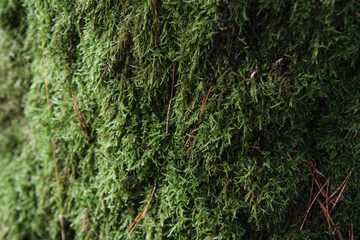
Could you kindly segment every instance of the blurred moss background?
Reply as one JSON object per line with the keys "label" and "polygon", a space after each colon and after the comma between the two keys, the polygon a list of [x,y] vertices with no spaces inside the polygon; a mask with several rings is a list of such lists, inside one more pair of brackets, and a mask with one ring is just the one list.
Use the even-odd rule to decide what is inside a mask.
{"label": "blurred moss background", "polygon": [[[144,1],[76,0],[1,0],[0,8],[0,239],[62,239],[59,215],[63,216],[63,229],[67,239],[329,239],[328,226],[319,206],[313,205],[303,230],[299,230],[309,204],[311,176],[301,162],[308,154],[319,170],[330,179],[329,191],[334,191],[353,168],[353,172],[339,202],[332,214],[333,221],[346,239],[352,222],[356,240],[360,232],[360,203],[359,180],[360,146],[360,89],[359,85],[360,15],[360,0],[337,1],[232,0],[151,0]],[[145,206],[156,182],[157,188],[147,213],[133,233],[127,238],[128,228]],[[166,129],[167,115],[173,80],[174,84],[167,134]],[[191,139],[183,152],[184,145],[190,135]],[[204,100],[211,87],[208,99]]]}

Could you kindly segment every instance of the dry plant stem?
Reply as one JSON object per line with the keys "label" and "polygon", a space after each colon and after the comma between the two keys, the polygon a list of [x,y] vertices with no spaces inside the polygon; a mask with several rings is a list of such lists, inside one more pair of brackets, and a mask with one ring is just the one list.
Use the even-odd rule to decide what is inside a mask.
{"label": "dry plant stem", "polygon": [[262,147],[260,146],[249,146],[249,148],[256,149],[260,149]]}
{"label": "dry plant stem", "polygon": [[191,137],[193,137],[197,128],[198,127],[195,127],[188,138],[182,150],[183,152],[186,148],[186,147],[191,140]]}
{"label": "dry plant stem", "polygon": [[175,73],[176,63],[173,64],[172,79],[172,85],[170,97],[168,109],[167,115],[166,128],[166,134],[168,134],[169,117],[170,113],[171,105],[173,96],[174,84]]}
{"label": "dry plant stem", "polygon": [[194,128],[187,140],[182,150],[183,151],[185,150],[187,145],[191,139],[191,138],[195,133],[196,130],[200,123],[202,114],[203,114],[204,109],[210,93],[212,89],[212,86],[211,86],[207,94],[205,99],[204,99],[202,103],[202,107],[199,118],[198,122],[198,126]]}
{"label": "dry plant stem", "polygon": [[[321,184],[318,178],[318,174],[319,175],[324,178],[324,176],[321,172],[316,169],[315,164],[310,161],[312,160],[309,160],[309,162],[305,160],[302,161],[308,163],[312,168],[313,166],[313,171],[311,171],[309,167],[305,164],[304,164],[305,166],[312,175],[315,181],[315,182],[319,189],[321,188]],[[321,191],[322,195],[325,197],[326,197],[326,193],[323,191]]]}
{"label": "dry plant stem", "polygon": [[[352,173],[353,169],[351,169],[347,177],[333,193],[329,197],[329,177],[323,186],[320,181],[318,176],[324,178],[324,176],[321,172],[316,169],[316,165],[311,160],[307,154],[308,160],[302,160],[304,165],[311,174],[312,176],[312,184],[311,188],[310,201],[313,194],[313,187],[314,181],[320,190],[314,198],[309,207],[306,213],[302,224],[300,230],[302,230],[304,224],[311,207],[316,199],[320,206],[328,224],[329,230],[329,235],[332,234],[333,239],[335,239],[335,234],[334,236],[333,228],[335,225],[330,215],[335,206],[340,198]],[[339,239],[343,240],[343,238],[339,229],[340,228],[336,228],[335,231]],[[321,192],[325,199],[325,203],[323,203],[317,198]],[[351,225],[351,234],[349,230],[349,239],[353,239],[353,235],[352,222]],[[339,190],[341,190],[334,203],[332,198],[334,197]],[[332,207],[329,212],[329,206],[332,202]],[[327,187],[325,192],[324,189],[325,185]],[[292,157],[287,153],[290,159]],[[312,167],[312,170],[308,167]]]}
{"label": "dry plant stem", "polygon": [[336,226],[335,225],[328,211],[325,206],[320,202],[322,201],[317,200],[317,201],[319,204],[321,208],[323,213],[324,213],[325,218],[328,224],[329,232],[329,237],[331,232],[333,234],[332,226]]}
{"label": "dry plant stem", "polygon": [[350,240],[354,240],[353,229],[353,225],[351,221],[351,231]]}
{"label": "dry plant stem", "polygon": [[[303,177],[303,175],[299,168],[297,168],[298,171],[300,175],[302,180],[305,181]],[[287,151],[286,153],[287,155],[291,161],[295,162],[291,156]],[[310,200],[309,203],[310,205]],[[311,200],[311,197],[310,198]]]}
{"label": "dry plant stem", "polygon": [[330,237],[330,232],[335,240],[335,237],[333,233],[332,226],[334,226],[334,225],[333,221],[325,207],[319,200],[317,200],[321,208],[323,213],[324,213],[325,218],[328,224],[329,230],[329,235]]}
{"label": "dry plant stem", "polygon": [[[128,237],[131,234],[141,220],[145,214],[148,209],[149,206],[151,202],[156,189],[156,184],[155,184],[151,195],[144,209],[138,216],[133,223],[130,228],[132,227],[131,231],[128,233]],[[134,224],[136,220],[136,224],[134,226]]]}
{"label": "dry plant stem", "polygon": [[[312,167],[314,164],[311,160],[308,154],[307,155],[308,161],[304,160],[303,161],[311,165]],[[317,174],[318,174],[323,178],[325,178],[325,176],[319,171],[315,168]]]}
{"label": "dry plant stem", "polygon": [[344,240],[344,239],[341,234],[341,233],[337,227],[336,230],[335,230],[337,235],[340,240]]}
{"label": "dry plant stem", "polygon": [[142,215],[143,211],[140,212],[140,213],[133,222],[131,226],[129,227],[127,231],[130,231],[130,228],[131,230],[140,217]]}
{"label": "dry plant stem", "polygon": [[301,231],[306,220],[308,214],[313,204],[317,198],[320,193],[326,185],[327,184],[329,183],[327,182],[326,182],[319,191],[311,203],[307,210],[303,221],[300,229]]}
{"label": "dry plant stem", "polygon": [[[327,184],[326,191],[326,198],[325,196],[326,200],[325,198],[326,204],[326,209],[325,207],[326,212],[330,218],[329,209],[329,196],[328,198],[329,194],[328,196],[329,190],[329,184]],[[326,219],[328,223],[329,231],[329,237],[331,232],[332,232],[331,229],[332,229],[328,220],[328,218],[326,218]],[[322,204],[318,199],[318,202],[320,202],[319,204],[323,205]],[[329,178],[328,177],[327,182],[329,182]],[[325,213],[323,209],[324,215]]]}
{"label": "dry plant stem", "polygon": [[171,104],[172,100],[170,99],[167,113],[166,129],[166,134],[168,134],[168,127],[169,121],[169,117],[171,106]]}
{"label": "dry plant stem", "polygon": [[[46,67],[45,62],[46,64],[45,53],[44,46],[45,44],[43,38],[42,40],[43,56],[43,63],[44,75],[46,91],[47,105],[49,111],[50,111],[49,96],[48,86],[47,77]],[[40,8],[40,0],[38,0],[38,4]]]}
{"label": "dry plant stem", "polygon": [[67,189],[69,180],[70,174],[71,169],[69,168],[68,168],[66,182],[65,187],[65,191]]}
{"label": "dry plant stem", "polygon": [[332,209],[331,207],[330,213],[332,212],[337,203],[345,188],[347,184],[349,177],[350,177],[353,170],[354,169],[351,169],[348,175],[345,180],[346,180],[338,196],[333,204]]}
{"label": "dry plant stem", "polygon": [[201,112],[199,118],[199,122],[200,124],[201,117],[202,115],[207,101],[210,93],[212,89],[212,85],[209,90],[203,103],[202,106]]}
{"label": "dry plant stem", "polygon": [[158,15],[158,13],[156,9],[156,5],[155,0],[152,0],[152,3],[153,5],[156,18],[156,24],[155,28],[156,26],[155,33],[155,47],[159,46],[157,45],[158,31],[158,18],[159,20]]}
{"label": "dry plant stem", "polygon": [[287,152],[286,153],[288,157],[291,161],[294,161],[290,154]]}
{"label": "dry plant stem", "polygon": [[61,195],[60,186],[58,175],[57,161],[56,158],[56,144],[54,140],[54,139],[51,140],[52,142],[53,156],[55,169],[56,179],[56,180],[58,187],[59,196]]}
{"label": "dry plant stem", "polygon": [[67,188],[68,181],[70,173],[70,169],[71,171],[70,167],[66,172],[62,174],[59,178],[48,187],[47,188],[43,190],[43,192],[47,191],[49,188],[54,186],[60,182],[60,180],[62,180],[66,175],[67,177],[67,179],[65,189]]}
{"label": "dry plant stem", "polygon": [[46,90],[47,106],[49,111],[50,111],[49,96],[48,84],[47,79],[46,64],[45,54],[44,45],[44,40],[42,40],[43,52],[43,64],[44,74],[45,84]]}
{"label": "dry plant stem", "polygon": [[72,86],[70,87],[73,100],[74,106],[77,116],[80,126],[82,130],[86,135],[87,137],[88,135],[88,133],[86,125],[84,121],[84,119],[78,106],[77,103],[75,96],[74,97]]}
{"label": "dry plant stem", "polygon": [[61,228],[61,232],[62,240],[65,240],[65,233],[63,221],[63,217],[60,213],[59,217]]}
{"label": "dry plant stem", "polygon": [[312,180],[311,190],[310,193],[309,203],[310,205],[312,194],[313,196],[313,189],[315,178],[314,174],[315,172],[315,165],[313,165]]}
{"label": "dry plant stem", "polygon": [[336,190],[331,194],[330,199],[333,198],[340,189],[345,183],[345,181],[346,183],[349,176],[350,174],[351,176],[351,174],[353,170],[352,168],[351,170],[347,178],[344,179],[344,180]]}

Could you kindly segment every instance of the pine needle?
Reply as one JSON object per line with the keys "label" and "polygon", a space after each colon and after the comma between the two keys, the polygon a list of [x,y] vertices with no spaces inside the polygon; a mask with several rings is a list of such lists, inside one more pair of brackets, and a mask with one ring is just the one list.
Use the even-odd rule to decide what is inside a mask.
{"label": "pine needle", "polygon": [[56,182],[58,186],[59,197],[61,194],[60,185],[59,181],[58,172],[57,164],[56,155],[56,144],[54,139],[51,139],[53,152],[53,157],[55,170],[56,178]]}
{"label": "pine needle", "polygon": [[47,105],[49,112],[50,110],[49,95],[48,84],[47,79],[46,62],[45,54],[44,45],[44,40],[42,40],[43,52],[43,65],[44,75],[45,83],[46,91]]}
{"label": "pine needle", "polygon": [[65,233],[63,221],[63,217],[60,213],[59,217],[61,228],[61,232],[62,240],[66,240],[65,237]]}
{"label": "pine needle", "polygon": [[156,18],[156,24],[155,28],[156,26],[155,33],[155,47],[159,46],[157,45],[158,33],[158,19],[159,19],[157,10],[156,9],[156,5],[155,0],[152,0],[152,3],[153,5]]}
{"label": "pine needle", "polygon": [[175,71],[176,67],[176,63],[175,61],[173,65],[172,78],[172,85],[170,97],[168,109],[167,113],[166,130],[166,134],[168,134],[169,118],[171,106],[173,95],[174,85]]}
{"label": "pine needle", "polygon": [[319,204],[321,208],[323,213],[324,213],[325,218],[328,224],[329,230],[329,237],[331,232],[332,235],[333,233],[332,226],[334,226],[335,225],[328,211],[325,206],[320,202],[322,201],[317,200],[317,201]]}
{"label": "pine needle", "polygon": [[330,213],[332,212],[337,203],[345,188],[347,184],[349,177],[350,177],[353,170],[354,169],[351,169],[348,175],[345,180],[345,183],[344,183],[342,188],[338,196],[333,204],[332,209],[331,207]]}
{"label": "pine needle", "polygon": [[68,181],[70,174],[71,169],[69,167],[68,170],[64,173],[54,182],[48,187],[47,188],[43,190],[43,192],[47,191],[49,188],[54,186],[59,183],[59,181],[63,179],[66,176],[67,177],[66,182],[65,189],[67,189]]}
{"label": "pine needle", "polygon": [[[151,195],[144,209],[137,217],[128,230],[132,227],[131,231],[128,233],[128,237],[131,234],[143,217],[148,209],[149,206],[152,200],[153,196],[155,192],[156,186],[156,184],[155,184]],[[136,221],[136,225],[135,223]]]}
{"label": "pine needle", "polygon": [[77,104],[77,102],[75,96],[74,97],[72,86],[70,88],[73,100],[74,106],[77,116],[80,126],[82,130],[86,135],[87,137],[88,135],[88,133],[86,125],[82,114]]}
{"label": "pine needle", "polygon": [[183,152],[186,149],[187,145],[190,141],[191,137],[194,135],[196,130],[200,123],[202,114],[203,114],[204,109],[210,93],[212,89],[212,86],[211,86],[205,98],[202,103],[202,107],[199,118],[198,122],[198,126],[195,127],[188,138],[182,150]]}
{"label": "pine needle", "polygon": [[311,203],[306,212],[304,219],[300,228],[301,231],[306,220],[308,214],[313,204],[317,198],[320,193],[326,185],[327,184],[329,183],[327,181],[321,188]]}

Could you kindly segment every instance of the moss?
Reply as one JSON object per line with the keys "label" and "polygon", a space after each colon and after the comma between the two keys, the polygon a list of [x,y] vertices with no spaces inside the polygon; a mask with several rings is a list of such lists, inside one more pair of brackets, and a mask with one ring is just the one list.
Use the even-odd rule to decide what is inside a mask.
{"label": "moss", "polygon": [[[156,182],[158,188],[144,218],[129,238],[152,239],[322,239],[328,236],[326,221],[315,206],[303,230],[298,231],[308,206],[311,178],[301,161],[308,154],[322,173],[330,178],[330,190],[334,190],[345,178],[350,169],[354,171],[332,216],[344,236],[353,223],[355,233],[359,232],[359,142],[360,98],[359,83],[360,5],[357,1],[304,1],[300,2],[278,1],[154,1],[158,16],[158,29],[152,1],[56,1],[13,0],[0,3],[0,100],[0,155],[0,237],[11,239],[62,239],[59,215],[63,216],[65,236],[70,239],[124,239],[132,222],[145,206]],[[169,117],[169,134],[165,133],[174,64],[174,86]],[[87,129],[87,134],[79,124],[80,114]],[[203,102],[211,86],[210,98]],[[191,140],[183,151],[185,142],[190,136]],[[75,111],[74,100],[80,111]]]}

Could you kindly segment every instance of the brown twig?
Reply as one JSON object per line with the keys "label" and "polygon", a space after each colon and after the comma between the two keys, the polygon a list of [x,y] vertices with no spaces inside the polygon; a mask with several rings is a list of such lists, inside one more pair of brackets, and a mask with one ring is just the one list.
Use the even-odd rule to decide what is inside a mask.
{"label": "brown twig", "polygon": [[204,101],[203,102],[201,112],[199,117],[199,121],[198,121],[200,124],[201,117],[202,115],[207,101],[210,93],[212,89],[212,86],[211,86],[208,92]]}
{"label": "brown twig", "polygon": [[43,64],[44,74],[45,84],[46,90],[47,106],[49,111],[50,111],[49,96],[48,84],[47,79],[46,63],[45,52],[44,47],[45,43],[44,45],[44,40],[42,40],[43,52]]}
{"label": "brown twig", "polygon": [[306,220],[308,214],[313,204],[317,198],[320,193],[326,185],[327,184],[329,183],[327,181],[321,188],[311,203],[307,210],[303,221],[300,229],[301,231]]}
{"label": "brown twig", "polygon": [[324,213],[325,218],[328,224],[329,230],[329,234],[330,236],[330,232],[333,236],[334,239],[333,229],[332,231],[332,226],[336,226],[335,225],[328,211],[324,205],[318,200],[317,201],[319,204],[321,208],[323,213]]}
{"label": "brown twig", "polygon": [[[321,187],[321,184],[318,178],[318,175],[324,178],[324,176],[321,172],[316,169],[316,164],[311,161],[309,157],[308,156],[309,160],[308,161],[306,160],[301,160],[306,163],[307,163],[312,167],[313,171],[305,164],[304,165],[313,177],[314,181],[320,190]],[[322,194],[325,198],[326,194],[324,191],[321,191]],[[312,195],[312,191],[310,197],[310,199]]]}
{"label": "brown twig", "polygon": [[261,147],[262,146],[258,146],[252,145],[253,146],[249,146],[249,148],[256,149],[260,149]]}
{"label": "brown twig", "polygon": [[62,240],[65,240],[65,233],[63,221],[63,217],[60,213],[59,217],[61,228],[61,232]]}
{"label": "brown twig", "polygon": [[191,137],[194,135],[197,128],[198,127],[195,127],[188,138],[185,144],[184,145],[183,149],[182,150],[183,152],[186,148],[187,144],[191,141]]}
{"label": "brown twig", "polygon": [[69,180],[70,174],[71,169],[69,168],[68,168],[66,182],[65,187],[65,191],[67,189]]}
{"label": "brown twig", "polygon": [[54,139],[51,139],[52,144],[53,154],[54,164],[56,177],[56,181],[58,185],[58,189],[59,195],[59,197],[61,193],[60,188],[60,184],[58,180],[59,179],[58,174],[57,162],[56,157],[56,144]]}
{"label": "brown twig", "polygon": [[140,213],[133,222],[132,224],[128,229],[129,232],[130,230],[131,229],[132,229],[135,224],[136,224],[138,220],[141,216],[143,212],[142,210]]}
{"label": "brown twig", "polygon": [[173,63],[172,80],[172,85],[170,97],[168,109],[167,113],[166,130],[166,134],[168,134],[169,118],[171,106],[173,95],[174,86],[175,72],[176,66],[176,62]]}
{"label": "brown twig", "polygon": [[[207,101],[210,93],[212,89],[212,86],[211,86],[205,98],[202,103],[202,107],[199,118],[198,122],[198,126],[199,126],[201,119],[201,117],[202,115]],[[197,128],[197,126],[196,126],[191,133],[186,142],[182,150],[183,151],[185,150],[187,145],[190,141],[192,136],[194,135]]]}
{"label": "brown twig", "polygon": [[340,240],[344,240],[339,229],[340,228],[336,228],[336,230],[335,231],[337,235]]}
{"label": "brown twig", "polygon": [[80,224],[81,231],[79,232],[81,233],[87,230],[89,231],[88,232],[91,230],[88,230],[88,227],[90,225],[90,221],[89,221],[87,212],[85,210],[82,214]]}
{"label": "brown twig", "polygon": [[156,18],[156,24],[155,28],[156,26],[155,33],[155,47],[159,46],[157,45],[158,31],[158,19],[159,19],[157,10],[156,9],[156,5],[155,0],[152,0],[152,3],[153,5]]}
{"label": "brown twig", "polygon": [[[128,236],[131,234],[141,220],[145,214],[146,212],[147,211],[152,199],[155,192],[156,186],[156,182],[153,189],[153,190],[149,199],[144,209],[137,217],[129,229],[131,228],[131,230],[128,234]],[[136,225],[135,223],[136,221]]]}
{"label": "brown twig", "polygon": [[[323,186],[318,177],[319,176],[325,178],[321,172],[316,169],[316,165],[311,160],[309,156],[307,155],[308,160],[303,160],[304,165],[312,175],[312,182],[310,198],[311,199],[314,181],[320,190],[314,198],[307,210],[302,224],[300,230],[302,230],[304,224],[311,207],[316,199],[320,206],[328,224],[329,230],[329,235],[331,232],[334,239],[335,239],[333,228],[335,225],[330,215],[335,206],[339,200],[345,188],[353,170],[352,168],[349,173],[345,179],[335,191],[329,196],[329,177]],[[339,239],[343,240],[343,238],[339,229],[340,228],[335,228],[335,231]],[[321,192],[325,199],[324,204],[317,198]],[[351,233],[349,232],[349,238],[353,237],[352,222],[351,224]],[[334,202],[333,198],[339,190],[341,191]],[[329,212],[329,205],[332,204],[331,210]],[[326,191],[324,191],[324,186],[327,186]],[[312,170],[308,167],[312,167]]]}
{"label": "brown twig", "polygon": [[[331,194],[330,199],[332,199],[340,189],[347,180],[347,178],[344,179],[344,180],[335,191]],[[353,169],[352,168],[350,172],[352,172]]]}
{"label": "brown twig", "polygon": [[[326,202],[325,207],[326,205],[325,209],[328,216],[330,217],[329,210],[329,196],[328,198],[329,194],[328,196],[329,190],[329,184],[328,184],[326,189],[326,193],[325,202]],[[332,229],[328,219],[327,217],[326,219],[328,223],[329,231],[329,237],[330,235],[330,231],[332,234]],[[319,201],[318,199],[319,204],[324,205]],[[327,181],[329,182],[329,177]],[[324,215],[325,213],[323,209]]]}
{"label": "brown twig", "polygon": [[65,189],[67,189],[67,186],[70,173],[71,169],[69,167],[68,170],[64,173],[54,182],[48,187],[47,188],[43,190],[43,192],[47,191],[49,188],[54,186],[60,182],[60,180],[61,180],[66,176],[67,176],[66,185],[65,184]]}
{"label": "brown twig", "polygon": [[353,170],[354,169],[351,169],[348,175],[345,180],[346,180],[338,196],[333,204],[331,209],[330,212],[331,213],[336,205],[345,188],[347,184],[349,177],[350,177]]}
{"label": "brown twig", "polygon": [[[305,181],[303,177],[303,175],[300,169],[298,167],[297,169],[300,175],[302,180]],[[291,161],[296,162],[294,160],[288,152],[286,152],[286,153],[288,157]],[[310,200],[309,203],[310,205]]]}
{"label": "brown twig", "polygon": [[88,133],[86,125],[82,114],[77,104],[77,102],[75,96],[74,97],[72,86],[70,88],[73,100],[74,106],[77,116],[80,126],[82,130],[86,135],[87,137],[88,135]]}

